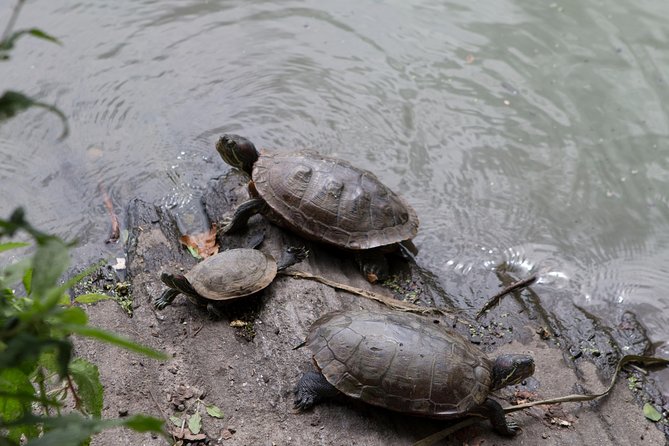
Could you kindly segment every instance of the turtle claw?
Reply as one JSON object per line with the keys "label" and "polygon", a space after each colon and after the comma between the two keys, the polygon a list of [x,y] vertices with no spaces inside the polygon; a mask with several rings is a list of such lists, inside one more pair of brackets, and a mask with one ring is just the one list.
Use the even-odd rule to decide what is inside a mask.
{"label": "turtle claw", "polygon": [[506,431],[504,432],[499,432],[502,433],[508,436],[513,436],[517,435],[521,428],[519,424],[513,421],[510,421],[506,423]]}
{"label": "turtle claw", "polygon": [[299,263],[307,258],[309,254],[309,250],[304,246],[299,247],[291,246],[286,249],[287,253],[294,257],[295,259],[295,263]]}
{"label": "turtle claw", "polygon": [[313,407],[316,401],[312,393],[306,392],[302,389],[298,387],[295,391],[294,407],[296,409],[299,411],[305,411]]}
{"label": "turtle claw", "polygon": [[286,248],[278,265],[276,270],[281,271],[293,265],[302,261],[307,258],[309,254],[309,250],[304,246],[299,247],[291,246]]}
{"label": "turtle claw", "polygon": [[297,410],[302,411],[309,409],[322,400],[326,398],[330,398],[340,393],[333,385],[331,385],[321,373],[311,372],[307,372],[302,377],[298,383],[294,391],[295,397],[294,402],[294,406]]}
{"label": "turtle claw", "polygon": [[162,310],[166,307],[170,305],[174,299],[180,292],[180,291],[173,289],[169,289],[164,291],[160,296],[153,301],[153,305],[156,310]]}
{"label": "turtle claw", "polygon": [[232,217],[228,217],[223,219],[218,222],[217,227],[219,228],[217,231],[217,235],[221,235],[225,234],[229,232],[232,226],[233,219]]}

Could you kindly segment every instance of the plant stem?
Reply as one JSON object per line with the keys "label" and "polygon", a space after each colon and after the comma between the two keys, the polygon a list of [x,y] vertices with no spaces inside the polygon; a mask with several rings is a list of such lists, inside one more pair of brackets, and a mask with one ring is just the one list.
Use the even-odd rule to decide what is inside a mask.
{"label": "plant stem", "polygon": [[0,40],[1,41],[5,41],[10,35],[13,29],[17,19],[20,11],[22,7],[26,0],[18,0],[16,5],[8,22]]}
{"label": "plant stem", "polygon": [[66,375],[67,379],[68,386],[71,392],[75,402],[75,408],[81,412],[83,413],[84,411],[81,400],[78,396],[76,390],[69,374],[69,373]]}
{"label": "plant stem", "polygon": [[41,399],[41,403],[46,416],[50,416],[49,405],[46,403],[47,399],[47,393],[46,388],[44,383],[45,379],[43,368],[39,367],[36,374],[36,378],[39,389]]}

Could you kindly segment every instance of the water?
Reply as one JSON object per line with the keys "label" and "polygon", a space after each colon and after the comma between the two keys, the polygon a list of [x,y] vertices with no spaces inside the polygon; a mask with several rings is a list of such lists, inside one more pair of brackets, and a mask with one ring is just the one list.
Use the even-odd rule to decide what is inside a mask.
{"label": "water", "polygon": [[[519,278],[532,271],[541,273],[540,287],[568,289],[575,303],[611,324],[625,309],[637,312],[660,349],[669,350],[669,298],[665,290],[669,269],[669,97],[666,74],[669,63],[669,3],[632,0],[539,2],[533,1],[284,1],[96,1],[36,0],[25,5],[16,28],[37,26],[60,38],[62,47],[27,37],[19,41],[10,61],[1,64],[0,87],[23,91],[58,106],[68,115],[72,134],[62,142],[56,141],[61,129],[56,117],[34,109],[0,126],[0,208],[5,214],[22,203],[37,226],[80,241],[95,253],[107,253],[109,222],[100,187],[110,194],[119,212],[135,196],[179,206],[191,206],[208,179],[227,169],[212,147],[222,132],[239,132],[262,146],[283,150],[306,147],[344,158],[373,171],[414,205],[421,219],[419,261],[439,276],[447,289],[458,286],[463,305],[478,305],[491,291],[477,288],[481,273],[504,261],[513,266]],[[14,2],[0,3],[0,17],[5,23]]]}

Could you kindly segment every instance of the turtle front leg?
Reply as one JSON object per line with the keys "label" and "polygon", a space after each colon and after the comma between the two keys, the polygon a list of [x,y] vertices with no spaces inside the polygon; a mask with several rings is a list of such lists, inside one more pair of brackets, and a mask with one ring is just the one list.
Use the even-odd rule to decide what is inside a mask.
{"label": "turtle front leg", "polygon": [[180,293],[180,291],[175,289],[168,289],[163,292],[159,297],[155,299],[153,303],[154,307],[158,310],[162,310],[173,302],[173,301]]}
{"label": "turtle front leg", "polygon": [[487,417],[490,421],[495,431],[501,435],[506,436],[515,436],[520,428],[516,422],[507,422],[506,420],[504,411],[501,405],[496,401],[490,398],[488,398],[475,412]]}
{"label": "turtle front leg", "polygon": [[321,373],[313,372],[306,372],[301,378],[296,387],[294,392],[295,394],[294,407],[301,411],[307,410],[312,407],[323,399],[332,398],[340,393],[333,385],[329,383]]}
{"label": "turtle front leg", "polygon": [[219,233],[224,234],[230,232],[236,232],[247,226],[249,218],[256,214],[263,212],[266,208],[267,205],[264,200],[257,198],[243,202],[235,211],[235,212],[229,221],[224,221]]}
{"label": "turtle front leg", "polygon": [[300,262],[308,257],[309,253],[308,249],[304,247],[295,247],[291,246],[286,248],[277,266],[277,270],[281,271],[295,264]]}

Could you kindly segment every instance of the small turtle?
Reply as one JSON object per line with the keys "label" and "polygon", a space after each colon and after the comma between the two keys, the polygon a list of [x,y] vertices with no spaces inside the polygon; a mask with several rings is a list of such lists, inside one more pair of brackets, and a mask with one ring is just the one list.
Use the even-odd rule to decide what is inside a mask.
{"label": "small turtle", "polygon": [[238,248],[224,251],[207,258],[196,265],[186,275],[172,274],[165,272],[161,273],[161,281],[170,288],[164,292],[154,302],[154,307],[160,311],[170,304],[181,293],[186,295],[195,303],[206,307],[210,314],[220,316],[216,308],[215,303],[239,298],[256,293],[265,288],[272,282],[278,272],[305,259],[308,253],[305,248],[287,247],[281,260],[278,264],[272,256],[251,248]]}
{"label": "small turtle", "polygon": [[387,262],[381,253],[395,249],[400,243],[415,254],[417,250],[410,241],[417,233],[419,222],[415,211],[406,201],[383,184],[370,172],[359,168],[346,161],[321,155],[311,151],[301,151],[289,153],[274,153],[258,152],[252,142],[242,136],[227,134],[221,137],[216,145],[217,151],[226,162],[251,176],[250,191],[252,198],[239,206],[230,222],[221,229],[222,233],[236,231],[245,226],[249,218],[256,213],[261,213],[274,223],[290,230],[306,238],[360,253],[366,252],[357,259],[371,282],[381,279],[388,274]]}
{"label": "small turtle", "polygon": [[534,362],[531,356],[524,355],[501,355],[493,362],[462,336],[440,324],[432,322],[418,315],[407,313],[356,311],[336,311],[324,315],[313,324],[304,343],[310,350],[320,373],[310,372],[303,374],[295,390],[295,407],[301,410],[309,408],[322,399],[342,393],[370,404],[407,414],[440,419],[458,418],[467,415],[477,415],[489,418],[495,430],[502,435],[514,435],[519,427],[513,422],[507,423],[501,405],[489,397],[490,393],[505,386],[518,383],[534,373]]}

